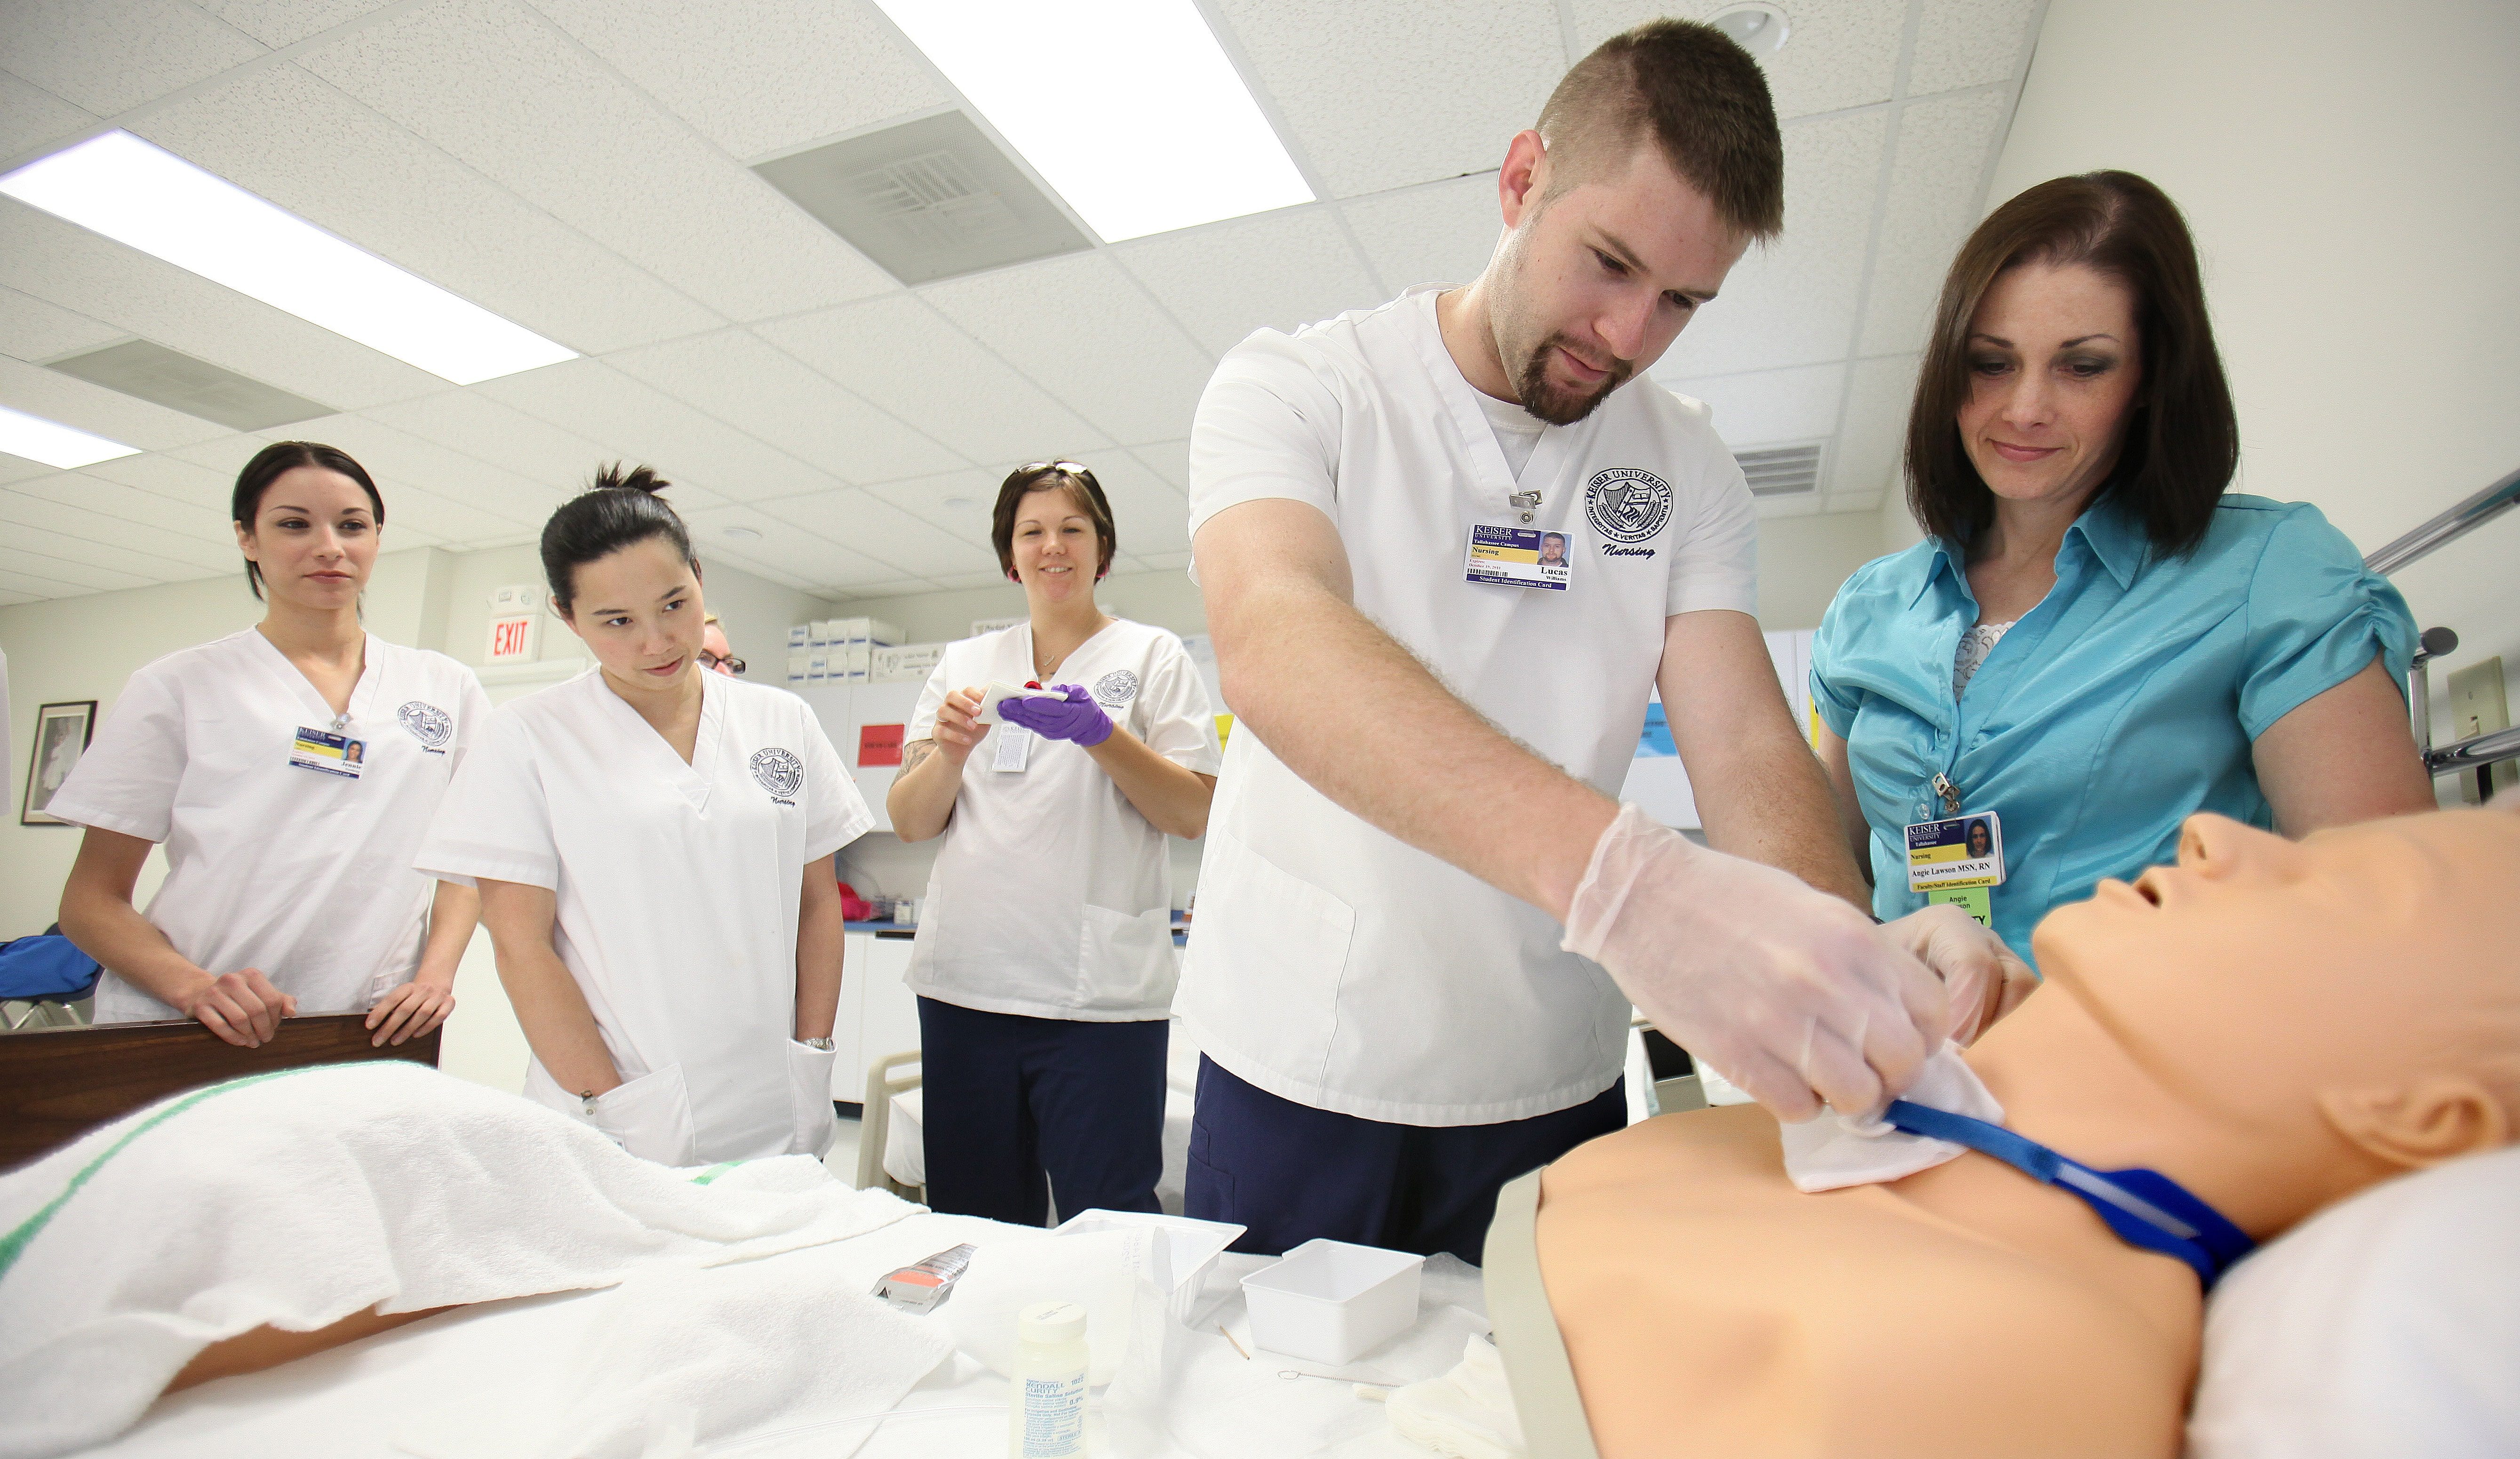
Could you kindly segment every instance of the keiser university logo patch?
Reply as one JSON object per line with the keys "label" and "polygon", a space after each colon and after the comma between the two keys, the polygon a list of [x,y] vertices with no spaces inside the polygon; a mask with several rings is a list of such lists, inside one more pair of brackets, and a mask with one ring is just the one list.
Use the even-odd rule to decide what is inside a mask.
{"label": "keiser university logo patch", "polygon": [[411,701],[401,706],[396,712],[397,721],[418,740],[428,752],[442,753],[451,737],[454,727],[452,718],[445,710],[425,702]]}
{"label": "keiser university logo patch", "polygon": [[1608,468],[1592,476],[1584,493],[1586,518],[1604,545],[1599,549],[1604,556],[1653,557],[1656,549],[1632,545],[1648,541],[1660,533],[1669,521],[1674,497],[1669,483],[1647,472],[1632,468]]}
{"label": "keiser university logo patch", "polygon": [[1133,670],[1119,669],[1106,674],[1095,683],[1092,693],[1097,702],[1106,707],[1118,707],[1131,702],[1139,692],[1141,682]]}
{"label": "keiser university logo patch", "polygon": [[777,803],[794,805],[793,798],[802,784],[804,770],[800,759],[788,750],[774,747],[757,751],[749,758],[749,768],[755,781],[769,792]]}

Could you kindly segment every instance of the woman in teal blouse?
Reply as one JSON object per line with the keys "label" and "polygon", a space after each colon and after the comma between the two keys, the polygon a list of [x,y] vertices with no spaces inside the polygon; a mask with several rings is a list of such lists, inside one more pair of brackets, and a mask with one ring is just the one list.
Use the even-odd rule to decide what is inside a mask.
{"label": "woman in teal blouse", "polygon": [[2416,630],[2400,595],[2314,507],[2226,492],[2238,458],[2235,418],[2209,326],[2192,241],[2174,204],[2139,176],[2105,171],[2044,183],[1996,210],[1963,247],[1946,283],[1912,411],[1906,456],[1910,501],[1928,538],[1859,570],[1838,593],[1812,647],[1822,754],[1885,919],[1915,911],[1928,897],[1909,889],[1908,825],[1995,813],[2007,878],[1988,894],[1995,930],[2027,959],[2032,929],[2050,907],[2088,897],[2096,882],[2173,858],[2183,818],[2203,809],[2288,834],[2432,805],[2401,692]]}

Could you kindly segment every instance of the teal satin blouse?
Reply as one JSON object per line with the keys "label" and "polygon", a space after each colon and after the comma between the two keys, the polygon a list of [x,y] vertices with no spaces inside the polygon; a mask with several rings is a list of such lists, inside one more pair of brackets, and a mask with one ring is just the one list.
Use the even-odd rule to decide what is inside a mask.
{"label": "teal satin blouse", "polygon": [[2057,581],[2047,597],[2003,635],[1957,701],[1951,685],[1958,639],[1980,616],[1958,547],[1934,538],[1861,568],[1838,592],[1813,643],[1811,682],[1817,712],[1847,744],[1852,776],[1869,831],[1876,915],[1893,919],[1927,904],[1907,887],[1903,827],[1946,815],[1931,786],[1939,772],[1959,788],[1964,810],[2000,814],[2009,879],[1991,892],[1995,930],[2026,959],[2034,927],[2051,907],[2087,898],[2102,877],[2127,877],[2175,855],[2180,825],[2190,812],[2209,809],[2263,828],[2272,823],[2250,757],[2253,739],[2289,710],[2358,673],[2378,655],[2403,686],[2417,633],[2403,598],[2314,507],[2235,494],[2223,497],[2205,538],[2191,554],[2170,558],[2149,545],[2138,520],[2104,499],[2070,527],[2055,560]]}

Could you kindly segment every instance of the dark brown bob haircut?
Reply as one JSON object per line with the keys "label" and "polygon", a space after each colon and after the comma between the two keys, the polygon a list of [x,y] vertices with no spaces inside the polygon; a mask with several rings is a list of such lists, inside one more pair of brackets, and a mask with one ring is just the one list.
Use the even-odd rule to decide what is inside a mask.
{"label": "dark brown bob haircut", "polygon": [[1964,546],[1994,520],[1993,496],[1965,451],[1957,420],[1973,388],[1968,363],[1970,326],[1986,292],[2005,271],[2034,262],[2087,266],[2123,284],[2134,294],[2141,377],[2112,476],[2093,498],[2118,498],[2140,520],[2149,539],[2163,554],[2184,554],[2202,539],[2238,464],[2235,409],[2212,333],[2193,240],[2179,209],[2154,184],[2131,172],[2100,171],[2043,182],[2007,202],[1980,224],[1957,256],[1943,290],[1913,399],[1905,453],[1910,507],[1928,533]]}
{"label": "dark brown bob haircut", "polygon": [[[251,533],[264,495],[280,477],[296,468],[309,466],[335,472],[358,483],[370,501],[375,527],[382,529],[386,518],[378,487],[365,468],[346,453],[327,444],[303,441],[283,441],[268,445],[256,453],[240,472],[232,490],[232,519],[238,526]],[[265,598],[258,565],[248,559],[245,566],[249,587],[257,602]]]}
{"label": "dark brown bob haircut", "polygon": [[1667,19],[1645,23],[1605,41],[1565,73],[1541,112],[1537,126],[1552,160],[1551,197],[1625,164],[1648,134],[1675,172],[1713,203],[1720,217],[1744,238],[1759,242],[1778,236],[1783,225],[1783,167],[1781,142],[1770,90],[1758,64],[1732,39],[1709,24]]}
{"label": "dark brown bob haircut", "polygon": [[1016,515],[1023,497],[1035,491],[1064,489],[1095,526],[1099,541],[1098,580],[1107,574],[1116,550],[1116,531],[1108,502],[1093,472],[1078,462],[1063,460],[1035,462],[1015,469],[1003,481],[993,512],[991,538],[1008,579],[1019,581],[1012,560],[1012,537]]}

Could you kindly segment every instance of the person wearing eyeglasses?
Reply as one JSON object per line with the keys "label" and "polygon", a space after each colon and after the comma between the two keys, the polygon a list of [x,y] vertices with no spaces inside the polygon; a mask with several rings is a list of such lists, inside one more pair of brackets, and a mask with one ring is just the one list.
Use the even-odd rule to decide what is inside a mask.
{"label": "person wearing eyeglasses", "polygon": [[743,676],[746,666],[744,661],[734,656],[731,645],[718,616],[712,613],[705,618],[701,649],[697,660],[704,670],[735,678]]}
{"label": "person wearing eyeglasses", "polygon": [[[888,805],[895,832],[906,843],[942,836],[906,980],[920,1001],[928,1204],[937,1210],[1040,1225],[1054,1185],[1059,1208],[1156,1211],[1169,1012],[1176,980],[1166,837],[1202,835],[1222,752],[1207,693],[1183,644],[1171,631],[1103,615],[1093,587],[1110,569],[1117,541],[1108,502],[1093,472],[1077,462],[1044,461],[1016,469],[1000,487],[991,532],[1005,573],[1025,590],[1027,621],[950,645],[920,699]],[[1004,700],[992,724],[979,718],[989,685],[1047,685],[1056,695]]]}

